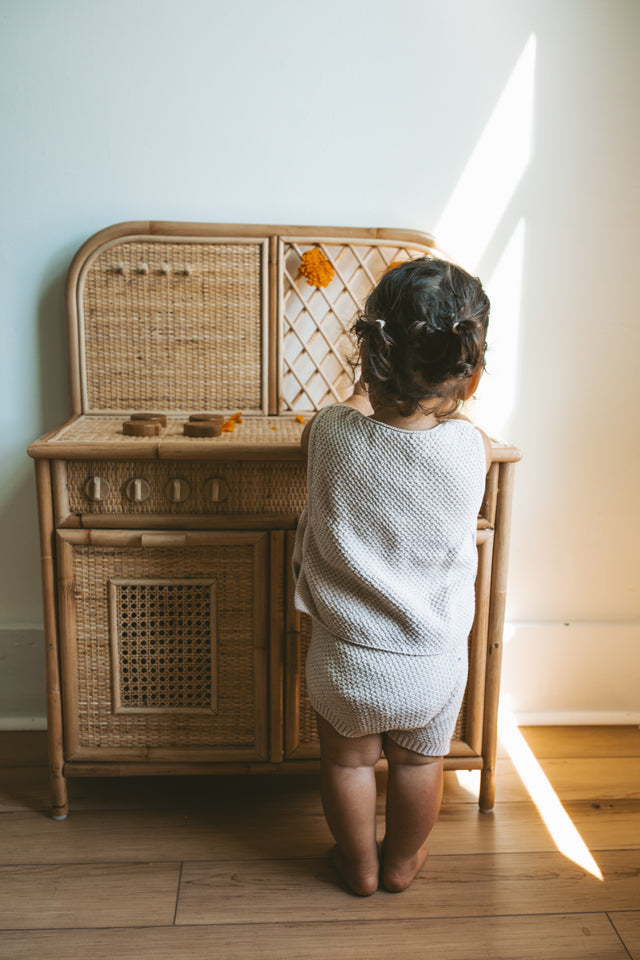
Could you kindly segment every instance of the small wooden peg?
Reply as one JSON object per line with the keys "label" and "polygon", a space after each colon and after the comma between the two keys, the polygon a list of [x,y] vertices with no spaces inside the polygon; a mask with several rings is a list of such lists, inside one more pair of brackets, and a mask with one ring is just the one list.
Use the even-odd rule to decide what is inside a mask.
{"label": "small wooden peg", "polygon": [[157,436],[160,434],[161,426],[160,422],[155,420],[131,420],[124,421],[122,426],[123,434],[128,436],[147,437]]}
{"label": "small wooden peg", "polygon": [[165,414],[141,412],[131,415],[130,420],[133,421],[141,421],[158,422],[163,427],[167,427],[167,417]]}

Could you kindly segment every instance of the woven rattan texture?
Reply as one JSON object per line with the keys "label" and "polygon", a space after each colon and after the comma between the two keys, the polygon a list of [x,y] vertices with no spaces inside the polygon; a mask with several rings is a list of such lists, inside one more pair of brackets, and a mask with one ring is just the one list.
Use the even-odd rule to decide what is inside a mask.
{"label": "woven rattan texture", "polygon": [[[103,747],[227,745],[255,745],[257,726],[263,727],[266,718],[256,716],[254,678],[253,549],[249,546],[232,545],[161,549],[73,546],[73,554],[78,681],[79,746]],[[114,713],[107,583],[111,580],[175,580],[179,577],[189,579],[210,579],[216,582],[217,608],[215,639],[218,695],[216,713]],[[146,643],[157,648],[159,656],[166,656],[166,652],[179,638],[153,636],[148,631]],[[209,667],[200,660],[200,669],[209,676]]]}
{"label": "woven rattan texture", "polygon": [[[316,410],[330,402],[341,400],[353,381],[348,359],[354,352],[349,330],[370,291],[391,264],[421,256],[433,251],[429,247],[419,248],[399,244],[356,242],[311,243],[297,242],[284,242],[282,256],[282,410]],[[299,272],[303,254],[318,246],[335,271],[333,279],[324,289],[311,286]]]}
{"label": "woven rattan texture", "polygon": [[[304,463],[276,461],[270,462],[206,462],[145,460],[137,461],[74,461],[67,463],[67,486],[70,512],[74,514],[128,515],[141,516],[148,514],[205,515],[236,513],[300,515],[306,501],[306,472]],[[108,479],[110,490],[108,497],[101,501],[89,501],[85,491],[87,482],[93,475]],[[128,500],[125,492],[128,482],[135,478],[146,480],[151,492],[147,500],[137,503]],[[171,479],[183,479],[191,490],[184,502],[172,503],[167,492]],[[227,498],[218,502],[209,500],[207,482],[214,478],[221,479],[228,490]]]}
{"label": "woven rattan texture", "polygon": [[106,248],[92,261],[84,280],[81,301],[81,337],[85,369],[87,411],[162,409],[167,410],[209,410],[235,408],[260,411],[262,404],[263,329],[262,246],[252,242],[169,242],[157,239],[117,243]]}
{"label": "woven rattan texture", "polygon": [[300,687],[299,714],[299,741],[300,745],[319,743],[315,713],[308,698],[304,665],[305,663],[311,639],[312,621],[308,615],[300,613],[300,628],[299,637],[300,649],[299,662],[302,666],[299,679]]}
{"label": "woven rattan texture", "polygon": [[119,710],[211,710],[215,705],[215,679],[213,675],[215,660],[215,617],[214,596],[215,582],[210,580],[182,581],[111,581],[110,600],[110,614],[114,677]]}
{"label": "woven rattan texture", "polygon": [[[315,717],[315,713],[309,701],[306,686],[304,667],[301,672],[300,681],[299,734],[299,741],[301,745],[319,742]],[[300,614],[300,663],[304,665],[310,644],[312,624],[311,618],[304,614]],[[464,741],[466,736],[467,708],[467,691],[465,695],[456,724],[452,740]]]}
{"label": "woven rattan texture", "polygon": [[272,445],[276,448],[278,444],[299,444],[305,423],[296,422],[294,418],[280,417],[247,417],[237,424],[233,432],[224,432],[220,437],[210,438],[192,438],[183,436],[183,425],[186,417],[169,420],[166,428],[161,428],[160,435],[151,439],[126,436],[122,432],[123,417],[81,416],[57,432],[48,442],[68,442],[90,443],[101,442],[116,443],[121,442],[156,445],[164,440],[174,441],[179,440],[185,444],[202,443],[210,444],[212,448],[231,446],[241,443],[258,443]]}

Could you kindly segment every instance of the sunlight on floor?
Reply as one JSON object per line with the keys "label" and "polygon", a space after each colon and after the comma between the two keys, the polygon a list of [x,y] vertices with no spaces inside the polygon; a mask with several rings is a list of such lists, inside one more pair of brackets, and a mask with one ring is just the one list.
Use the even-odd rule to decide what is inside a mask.
{"label": "sunlight on floor", "polygon": [[499,718],[499,736],[524,785],[528,791],[559,851],[565,856],[599,880],[604,879],[599,867],[562,804],[532,751],[519,730],[508,703],[500,707]]}
{"label": "sunlight on floor", "polygon": [[[507,705],[501,705],[499,716],[499,738],[536,807],[557,848],[562,854],[599,880],[604,879],[599,867],[562,804],[536,758],[518,728],[512,713]],[[480,771],[457,771],[456,776],[460,787],[474,796],[478,795],[480,784]]]}

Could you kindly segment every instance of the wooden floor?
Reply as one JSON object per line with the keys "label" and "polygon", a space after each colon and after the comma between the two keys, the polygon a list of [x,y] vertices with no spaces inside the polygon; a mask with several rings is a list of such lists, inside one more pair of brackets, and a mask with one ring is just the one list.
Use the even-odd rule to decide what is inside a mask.
{"label": "wooden floor", "polygon": [[[72,781],[70,817],[62,823],[50,820],[43,734],[0,734],[0,960],[205,960],[339,960],[426,960],[568,960],[626,960],[640,957],[640,731],[637,727],[555,728],[524,728],[524,736],[605,878],[600,881],[559,851],[507,754],[500,756],[495,813],[479,814],[474,797],[454,774],[447,774],[444,803],[424,871],[407,892],[393,895],[382,891],[365,900],[347,893],[325,859],[330,843],[314,777],[153,778]],[[383,808],[384,776],[380,783],[380,813]]]}

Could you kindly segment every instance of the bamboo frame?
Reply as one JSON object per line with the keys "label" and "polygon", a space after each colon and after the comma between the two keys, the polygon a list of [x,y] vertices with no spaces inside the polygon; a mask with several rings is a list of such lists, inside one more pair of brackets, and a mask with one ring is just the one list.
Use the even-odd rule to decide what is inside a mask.
{"label": "bamboo frame", "polygon": [[269,688],[270,710],[270,758],[273,763],[280,763],[284,757],[283,744],[283,724],[284,714],[283,707],[284,685],[284,641],[285,621],[284,600],[285,586],[284,582],[285,554],[285,532],[281,530],[273,530],[270,535],[270,649]]}
{"label": "bamboo frame", "polygon": [[466,725],[464,742],[473,754],[479,757],[482,753],[482,741],[484,718],[485,670],[486,658],[487,634],[489,616],[489,587],[491,575],[492,563],[493,531],[479,529],[476,540],[478,551],[478,568],[475,587],[476,605],[471,637],[469,660],[469,676],[466,697]]}
{"label": "bamboo frame", "polygon": [[60,655],[56,598],[56,581],[52,500],[50,465],[48,461],[41,460],[36,463],[36,482],[39,523],[44,623],[49,772],[52,795],[52,817],[58,820],[65,819],[68,813],[68,793],[64,770],[64,741],[62,707]]}
{"label": "bamboo frame", "polygon": [[491,812],[495,803],[495,770],[497,750],[497,731],[503,632],[508,568],[509,536],[511,520],[515,463],[500,464],[493,561],[490,595],[490,608],[487,641],[487,667],[485,697],[485,720],[483,728],[483,765],[480,788],[479,805],[482,812]]}

